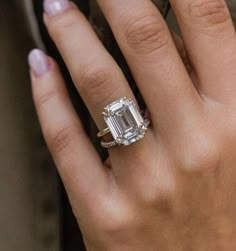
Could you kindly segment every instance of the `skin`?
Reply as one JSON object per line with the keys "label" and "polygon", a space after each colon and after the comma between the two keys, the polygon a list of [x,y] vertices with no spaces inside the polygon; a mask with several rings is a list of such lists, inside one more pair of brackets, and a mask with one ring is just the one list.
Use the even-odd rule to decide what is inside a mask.
{"label": "skin", "polygon": [[[186,68],[180,56],[170,33],[161,15],[149,0],[126,0],[124,5],[122,0],[97,0],[101,7],[125,56],[139,88],[150,112],[152,124],[144,139],[127,147],[117,147],[109,150],[109,166],[101,161],[92,144],[85,133],[83,127],[72,106],[61,75],[55,62],[50,58],[51,69],[48,73],[40,77],[32,76],[33,95],[45,137],[68,193],[74,212],[82,230],[87,249],[93,251],[132,251],[174,251],[231,251],[236,250],[236,156],[235,152],[236,144],[236,41],[235,30],[224,0],[172,0],[171,3],[179,22],[182,31],[185,47],[191,67],[190,73]],[[69,9],[62,13],[54,16],[45,15],[45,23],[51,36],[65,60],[78,91],[83,98],[99,129],[103,129],[105,125],[101,116],[104,106],[123,96],[134,97],[120,69],[105,49],[82,14],[75,6],[71,5]]]}

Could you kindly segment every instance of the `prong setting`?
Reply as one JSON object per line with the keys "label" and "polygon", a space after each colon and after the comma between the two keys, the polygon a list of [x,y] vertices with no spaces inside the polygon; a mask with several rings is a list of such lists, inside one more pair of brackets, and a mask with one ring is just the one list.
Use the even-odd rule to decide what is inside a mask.
{"label": "prong setting", "polygon": [[102,114],[107,125],[117,145],[129,145],[141,139],[145,136],[148,126],[150,122],[146,119],[144,119],[136,106],[135,102],[131,98],[123,97],[105,107],[104,111]]}

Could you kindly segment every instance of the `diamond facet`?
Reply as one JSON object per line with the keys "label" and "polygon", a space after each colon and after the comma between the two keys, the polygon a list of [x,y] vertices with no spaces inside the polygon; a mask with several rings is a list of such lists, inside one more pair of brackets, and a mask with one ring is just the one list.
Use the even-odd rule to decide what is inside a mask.
{"label": "diamond facet", "polygon": [[144,119],[141,115],[133,101],[124,97],[112,103],[105,108],[105,112],[103,113],[105,121],[111,133],[117,144],[128,145],[135,142],[140,139],[144,137],[146,132],[148,123]]}

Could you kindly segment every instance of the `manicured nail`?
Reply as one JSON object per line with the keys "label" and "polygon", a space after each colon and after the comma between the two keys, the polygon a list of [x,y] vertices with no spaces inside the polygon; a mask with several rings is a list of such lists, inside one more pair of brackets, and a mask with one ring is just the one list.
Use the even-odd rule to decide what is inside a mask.
{"label": "manicured nail", "polygon": [[43,51],[38,49],[35,49],[31,51],[28,57],[28,62],[30,66],[31,69],[36,77],[40,77],[42,76],[49,71],[50,67],[50,64],[47,56]]}
{"label": "manicured nail", "polygon": [[45,12],[49,15],[55,15],[61,13],[70,7],[70,2],[67,0],[44,0],[44,8]]}

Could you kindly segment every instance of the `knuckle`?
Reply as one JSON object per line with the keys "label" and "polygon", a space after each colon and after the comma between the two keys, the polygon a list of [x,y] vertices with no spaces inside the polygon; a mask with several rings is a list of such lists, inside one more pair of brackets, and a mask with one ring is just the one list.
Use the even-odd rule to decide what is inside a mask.
{"label": "knuckle", "polygon": [[101,223],[103,225],[101,229],[103,229],[103,233],[108,236],[114,236],[118,235],[122,232],[127,231],[127,232],[131,231],[131,230],[137,222],[134,221],[133,217],[127,215],[117,214],[115,215],[110,214],[106,215],[106,219]]}
{"label": "knuckle", "polygon": [[190,2],[190,10],[189,12],[192,17],[198,22],[202,23],[202,22],[208,27],[214,26],[218,26],[225,23],[229,20],[230,20],[230,16],[229,12],[225,3],[225,1],[221,0],[195,0]]}
{"label": "knuckle", "polygon": [[133,49],[140,53],[144,54],[148,54],[161,49],[165,48],[168,43],[169,39],[168,32],[164,24],[154,15],[146,15],[134,20],[130,21],[127,26],[128,27],[126,30],[125,35],[129,46]]}
{"label": "knuckle", "polygon": [[[161,210],[163,208],[168,209],[172,203],[173,199],[176,195],[177,190],[177,186],[174,175],[169,171],[165,172],[165,178],[160,179],[158,173],[157,177],[155,174],[151,179],[152,180],[146,180],[146,185],[144,189],[141,185],[141,187],[137,189],[136,188],[135,197],[138,198],[141,203],[149,207],[153,207]],[[167,170],[172,166],[165,167]]]}
{"label": "knuckle", "polygon": [[51,137],[48,137],[48,144],[53,154],[59,154],[70,148],[71,143],[74,141],[76,133],[76,126],[72,125],[64,127],[63,128],[55,132],[54,133]]}
{"label": "knuckle", "polygon": [[174,189],[172,190],[166,189],[166,187],[161,187],[158,185],[155,186],[151,189],[146,189],[146,191],[139,195],[139,198],[143,205],[149,207],[154,208],[160,212],[165,211],[166,213],[170,211],[171,209],[172,202],[175,195],[175,191]]}
{"label": "knuckle", "polygon": [[198,140],[198,144],[191,144],[190,147],[186,147],[187,151],[185,151],[184,155],[183,168],[189,172],[202,172],[206,173],[210,172],[214,172],[215,169],[217,169],[219,162],[219,158],[220,152],[218,148],[218,144],[213,140],[206,139],[205,137],[202,137],[202,140]]}
{"label": "knuckle", "polygon": [[[115,196],[114,198],[110,198],[100,204],[98,208],[94,208],[93,215],[93,220],[97,222],[98,229],[103,230],[100,232],[106,236],[114,236],[120,233],[125,231],[129,232],[134,226],[134,225],[138,223],[137,219],[137,215],[135,215],[135,211],[133,207],[132,203],[126,201],[121,200]],[[117,205],[117,201],[118,199],[119,203]],[[116,204],[113,203],[116,201]]]}
{"label": "knuckle", "polygon": [[122,231],[123,230],[127,229],[128,225],[130,226],[131,225],[126,223],[128,223],[127,219],[116,218],[114,217],[110,217],[105,219],[107,220],[104,225],[104,222],[103,224],[103,228],[102,228],[104,233],[109,235],[113,235],[113,236],[118,233]]}
{"label": "knuckle", "polygon": [[105,102],[106,100],[110,95],[110,89],[112,88],[109,88],[111,85],[113,77],[109,67],[99,66],[93,66],[91,67],[87,67],[89,68],[83,72],[85,73],[83,73],[78,81],[80,90],[84,95],[89,96],[96,100],[100,100],[101,102]]}

